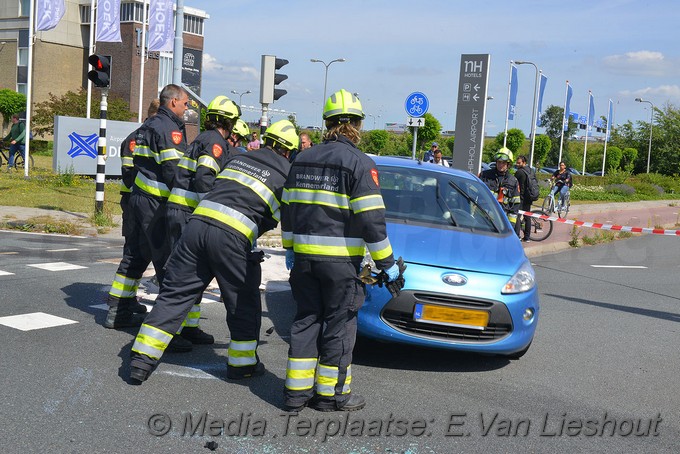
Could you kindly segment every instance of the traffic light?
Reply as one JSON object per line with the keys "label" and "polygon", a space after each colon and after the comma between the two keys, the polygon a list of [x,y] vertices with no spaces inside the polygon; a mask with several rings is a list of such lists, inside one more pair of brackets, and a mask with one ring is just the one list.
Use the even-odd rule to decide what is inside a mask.
{"label": "traffic light", "polygon": [[93,82],[96,87],[105,88],[110,88],[111,56],[93,54],[88,57],[89,64],[95,69],[88,72],[88,79]]}
{"label": "traffic light", "polygon": [[284,89],[274,88],[289,77],[284,74],[279,74],[275,72],[290,62],[289,61],[269,55],[262,55],[261,68],[261,76],[260,99],[260,104],[269,104],[277,100],[288,92]]}

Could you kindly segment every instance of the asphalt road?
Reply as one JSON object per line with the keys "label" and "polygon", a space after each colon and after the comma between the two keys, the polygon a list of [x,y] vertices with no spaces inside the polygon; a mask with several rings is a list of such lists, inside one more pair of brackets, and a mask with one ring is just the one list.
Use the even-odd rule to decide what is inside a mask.
{"label": "asphalt road", "polygon": [[288,339],[294,304],[283,273],[274,276],[263,293],[264,312],[260,356],[269,371],[262,377],[233,383],[225,379],[227,338],[224,307],[207,293],[201,326],[219,340],[214,346],[199,346],[190,354],[166,354],[158,370],[140,387],[126,383],[129,350],[137,330],[113,331],[102,328],[105,298],[122,250],[120,239],[75,238],[0,231],[0,329],[1,343],[0,436],[3,452],[210,452],[205,443],[217,443],[215,452],[270,453],[290,452],[357,453],[390,452],[678,452],[680,441],[680,400],[677,374],[680,369],[680,285],[677,281],[680,240],[672,237],[648,236],[531,258],[537,271],[541,300],[540,320],[533,346],[520,361],[359,341],[355,354],[353,390],[367,398],[367,407],[358,413],[320,413],[307,408],[297,416],[286,415],[281,409]]}

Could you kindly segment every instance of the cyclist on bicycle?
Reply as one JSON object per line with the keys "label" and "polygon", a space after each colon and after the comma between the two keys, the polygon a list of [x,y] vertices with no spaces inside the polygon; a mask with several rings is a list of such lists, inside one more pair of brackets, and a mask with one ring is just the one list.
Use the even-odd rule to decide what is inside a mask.
{"label": "cyclist on bicycle", "polygon": [[512,152],[510,149],[503,147],[495,155],[496,167],[480,173],[479,177],[489,188],[495,196],[508,217],[519,237],[518,213],[521,203],[519,185],[517,179],[508,171],[514,161]]}
{"label": "cyclist on bicycle", "polygon": [[554,182],[554,186],[552,187],[551,192],[554,196],[559,190],[559,201],[557,207],[557,211],[559,212],[564,203],[565,197],[569,192],[569,190],[572,186],[572,177],[564,162],[559,162],[559,169],[554,172],[551,178]]}
{"label": "cyclist on bicycle", "polygon": [[9,134],[2,140],[10,144],[9,149],[8,170],[14,166],[15,154],[19,153],[24,154],[26,133],[25,128],[25,123],[21,121],[19,115],[16,114],[11,116],[12,125]]}

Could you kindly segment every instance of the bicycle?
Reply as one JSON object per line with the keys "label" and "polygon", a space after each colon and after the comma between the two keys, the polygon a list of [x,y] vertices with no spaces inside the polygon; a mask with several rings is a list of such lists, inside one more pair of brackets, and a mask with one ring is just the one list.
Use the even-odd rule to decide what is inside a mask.
{"label": "bicycle", "polygon": [[555,184],[555,180],[549,179],[545,181],[548,181],[550,185],[548,194],[545,198],[542,205],[542,211],[549,215],[557,212],[559,218],[566,218],[570,208],[570,193],[569,191],[564,195],[563,202],[561,205],[557,203],[555,199],[555,195],[552,191]]}
{"label": "bicycle", "polygon": [[[0,168],[6,161],[9,166],[9,148],[4,142],[0,142]],[[24,153],[16,153],[14,156],[14,162],[12,167],[16,170],[24,167]],[[29,168],[34,168],[34,159],[32,155],[29,155]]]}
{"label": "bicycle", "polygon": [[[553,230],[553,223],[550,221],[534,217],[522,216],[521,218],[520,233],[520,239],[524,239],[524,227],[527,220],[531,222],[530,237],[530,241],[544,241],[550,236]],[[531,211],[536,214],[549,215],[542,211],[535,212]]]}

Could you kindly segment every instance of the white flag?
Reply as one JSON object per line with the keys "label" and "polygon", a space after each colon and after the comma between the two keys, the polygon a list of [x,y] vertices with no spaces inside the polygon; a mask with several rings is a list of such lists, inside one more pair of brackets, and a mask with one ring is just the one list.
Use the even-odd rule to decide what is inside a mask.
{"label": "white flag", "polygon": [[97,0],[97,9],[96,14],[97,18],[96,23],[96,34],[95,41],[100,42],[122,42],[120,28],[120,0]]}
{"label": "white flag", "polygon": [[56,27],[63,16],[65,12],[65,7],[64,0],[38,0],[37,5],[36,22],[36,31],[45,31],[50,30]]}
{"label": "white flag", "polygon": [[174,1],[170,0],[151,0],[149,14],[149,30],[148,51],[172,51],[174,40],[173,15],[173,11]]}

